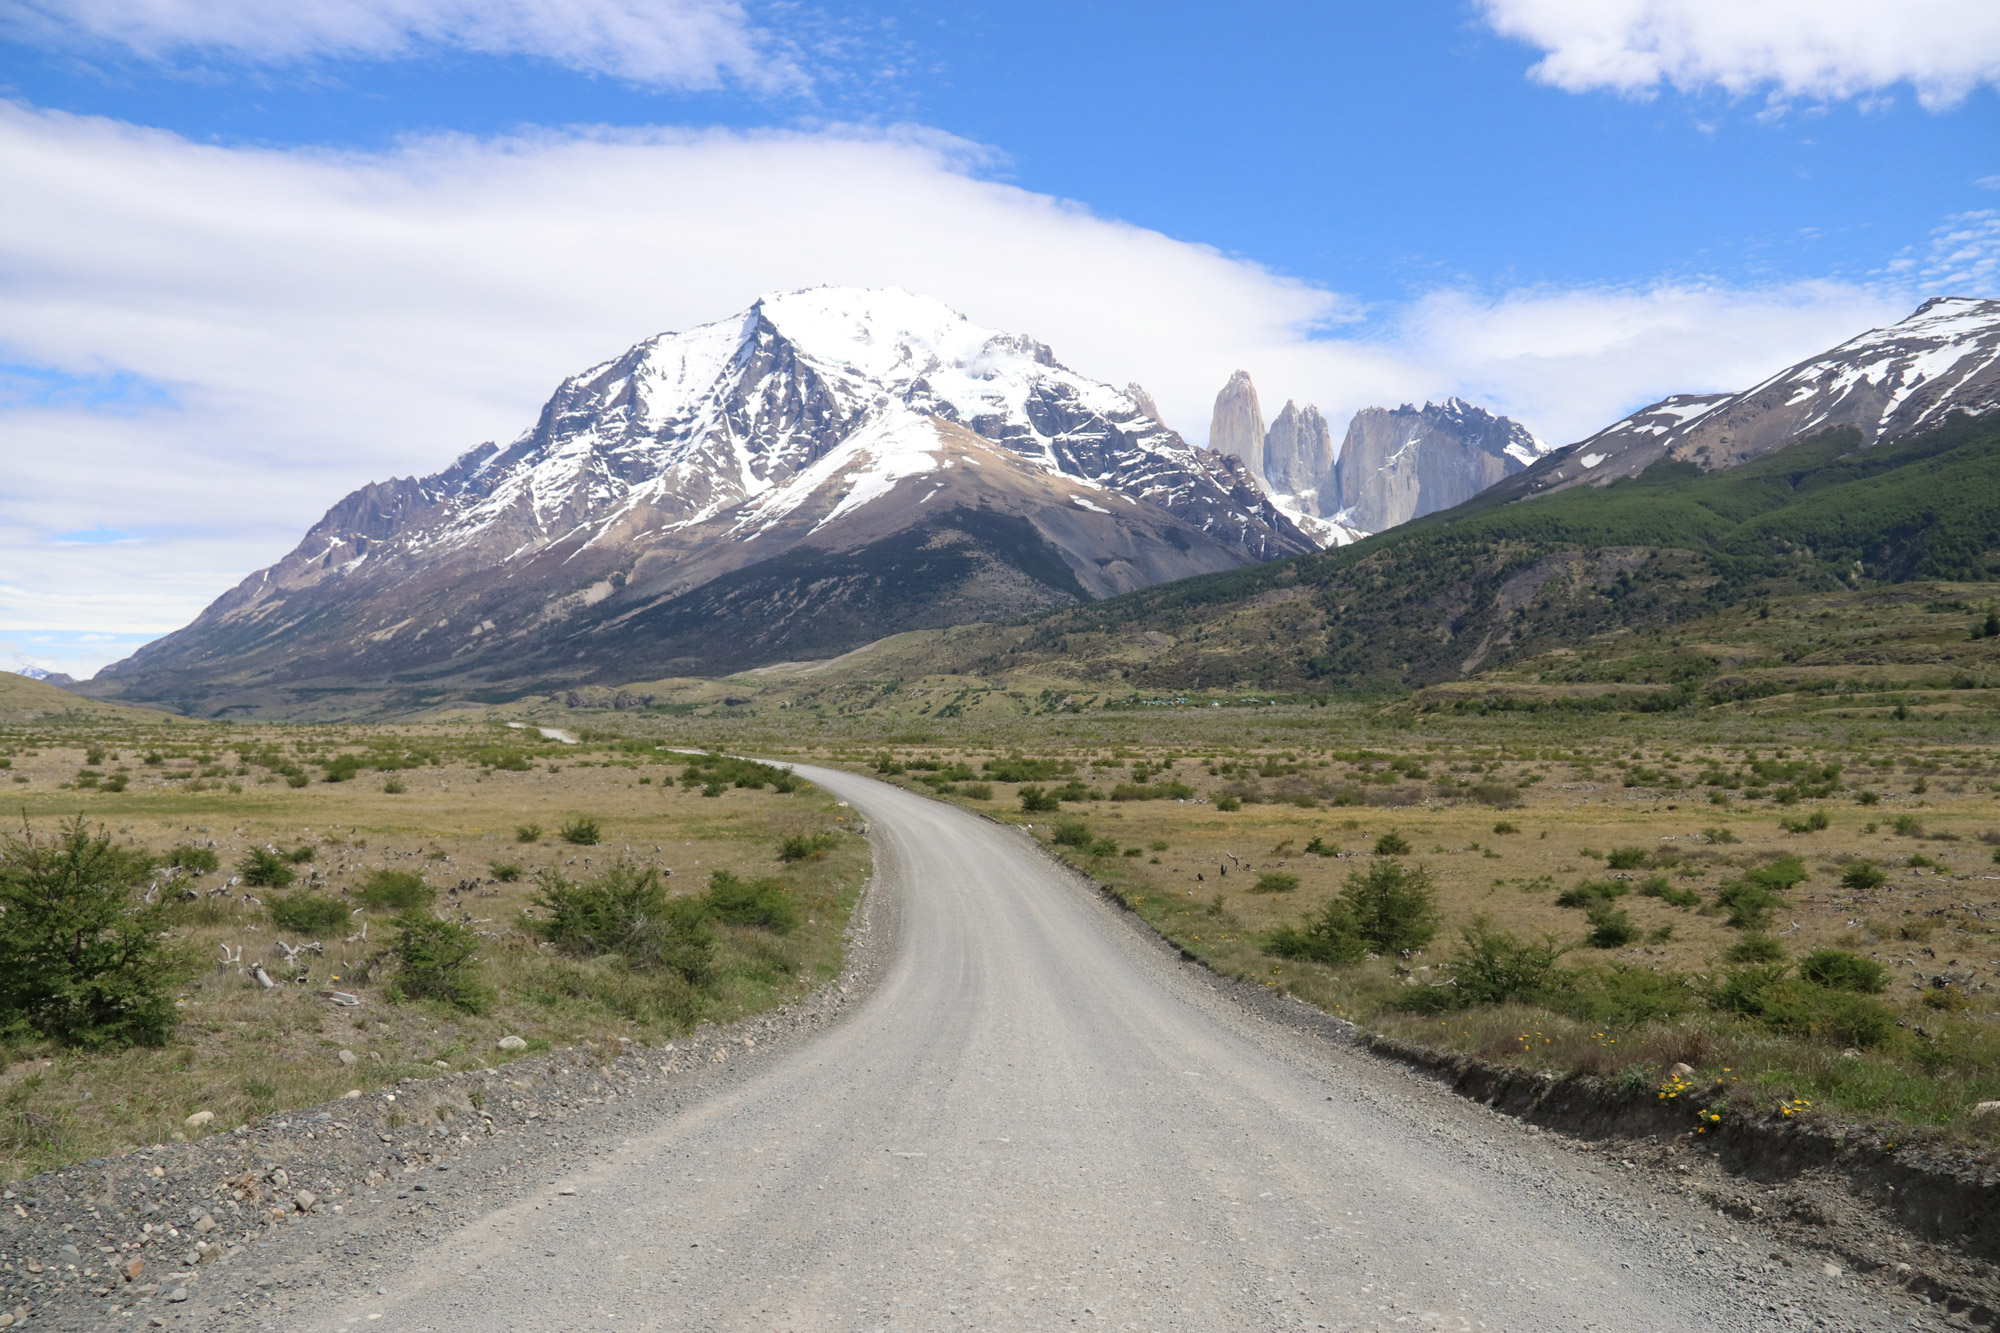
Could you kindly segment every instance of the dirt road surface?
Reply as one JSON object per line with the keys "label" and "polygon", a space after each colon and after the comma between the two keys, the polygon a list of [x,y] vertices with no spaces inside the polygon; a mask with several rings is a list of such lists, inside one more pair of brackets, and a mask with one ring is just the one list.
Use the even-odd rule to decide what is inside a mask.
{"label": "dirt road surface", "polygon": [[1941,1316],[1885,1285],[1827,1271],[1816,1255],[1784,1252],[1645,1174],[1523,1127],[1358,1051],[1262,1018],[1163,949],[1037,851],[1025,834],[854,774],[804,769],[868,818],[879,864],[870,908],[889,953],[872,992],[823,1032],[762,1056],[736,1080],[606,1149],[593,1165],[532,1188],[285,1321],[316,1330],[1407,1329],[1544,1331],[1947,1327]]}

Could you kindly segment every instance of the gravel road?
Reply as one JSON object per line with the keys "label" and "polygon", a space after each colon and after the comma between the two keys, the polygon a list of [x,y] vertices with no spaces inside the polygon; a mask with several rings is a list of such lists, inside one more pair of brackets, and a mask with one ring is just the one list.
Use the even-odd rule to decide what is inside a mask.
{"label": "gravel road", "polygon": [[1827,1272],[1820,1256],[1783,1250],[1649,1173],[1525,1127],[1348,1046],[1256,1014],[1042,856],[1023,833],[851,773],[801,769],[867,816],[879,863],[869,909],[884,952],[874,987],[815,1035],[773,1045],[641,1124],[627,1114],[593,1156],[572,1157],[407,1246],[367,1277],[335,1267],[279,1326],[314,1330],[1381,1329],[1607,1330],[1948,1328],[1942,1313],[1879,1280]]}

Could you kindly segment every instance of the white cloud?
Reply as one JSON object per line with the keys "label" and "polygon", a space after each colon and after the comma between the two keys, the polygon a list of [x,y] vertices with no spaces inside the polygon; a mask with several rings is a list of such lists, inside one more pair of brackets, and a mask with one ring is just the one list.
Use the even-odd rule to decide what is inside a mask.
{"label": "white cloud", "polygon": [[1717,88],[1736,95],[1765,91],[1781,98],[1833,100],[1861,97],[1908,82],[1928,107],[1952,106],[1981,84],[2000,83],[2000,6],[1989,0],[1671,0],[1481,0],[1486,19],[1496,30],[1547,52],[1533,70],[1535,78],[1571,92],[1604,89],[1631,94],[1648,94],[1666,85],[1686,91]]}
{"label": "white cloud", "polygon": [[1670,390],[1737,387],[1908,308],[1911,298],[1829,283],[1756,291],[1681,286],[1639,291],[1441,293],[1363,321],[1343,298],[1221,254],[977,176],[974,147],[924,131],[783,133],[581,132],[499,140],[430,138],[382,155],[216,147],[117,123],[0,105],[0,168],[11,190],[0,228],[0,362],[29,367],[24,390],[0,402],[10,484],[0,490],[0,630],[160,631],[185,622],[224,588],[285,552],[335,499],[366,480],[431,472],[477,441],[517,436],[561,378],[650,334],[726,317],[762,292],[826,283],[903,287],[932,294],[988,325],[1034,334],[1077,369],[1108,382],[1147,384],[1171,421],[1201,439],[1215,391],[1234,367],[1250,368],[1267,398],[1316,401],[1337,424],[1357,407],[1459,393],[1516,414],[1547,439],[1565,443]]}
{"label": "white cloud", "polygon": [[441,47],[487,54],[536,56],[572,69],[676,88],[702,89],[733,81],[765,89],[802,83],[798,67],[753,25],[738,0],[282,0],[0,0],[0,29],[27,40],[53,44],[82,40],[121,46],[144,58],[219,57],[249,62],[282,64],[322,58],[394,59]]}

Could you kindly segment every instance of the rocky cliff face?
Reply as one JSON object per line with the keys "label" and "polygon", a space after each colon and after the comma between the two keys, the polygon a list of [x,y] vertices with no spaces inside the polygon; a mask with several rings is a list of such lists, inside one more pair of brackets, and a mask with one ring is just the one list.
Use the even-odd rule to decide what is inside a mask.
{"label": "rocky cliff face", "polygon": [[1265,442],[1266,432],[1255,388],[1247,371],[1239,370],[1233,373],[1217,396],[1212,414],[1208,447],[1217,453],[1240,460],[1253,476],[1264,478]]}
{"label": "rocky cliff face", "polygon": [[100,674],[91,690],[211,713],[231,708],[299,713],[358,686],[411,681],[392,704],[469,692],[503,694],[533,683],[584,683],[730,670],[778,659],[831,655],[901,629],[1005,617],[1313,548],[1239,462],[1188,445],[1129,395],[1070,371],[1034,339],[980,328],[936,302],[895,290],[820,289],[769,296],[733,319],[651,339],[562,383],[530,429],[509,445],[482,444],[433,476],[371,484],[337,503],[287,558],[226,592],[192,624]]}
{"label": "rocky cliff face", "polygon": [[1509,494],[1527,494],[1636,475],[1666,457],[1713,470],[1732,466],[1806,436],[1842,426],[1859,430],[1864,443],[1903,437],[1942,423],[1952,411],[1978,415],[2000,409],[2000,299],[1932,298],[1901,323],[1869,331],[1739,393],[1680,394],[1664,399],[1549,457],[1509,487]]}
{"label": "rocky cliff face", "polygon": [[1329,424],[1316,406],[1309,405],[1301,409],[1289,399],[1267,432],[1265,448],[1265,476],[1274,492],[1293,501],[1304,512],[1317,517],[1331,518],[1340,508],[1335,468],[1338,454]]}
{"label": "rocky cliff face", "polygon": [[1371,534],[1465,502],[1509,475],[1523,471],[1540,456],[1541,446],[1523,426],[1454,397],[1442,404],[1404,405],[1396,409],[1368,408],[1354,414],[1342,443],[1337,466],[1338,519],[1352,527]]}
{"label": "rocky cliff face", "polygon": [[1279,507],[1323,545],[1338,545],[1458,504],[1533,463],[1546,449],[1524,426],[1456,398],[1422,407],[1368,408],[1354,415],[1337,449],[1328,422],[1316,407],[1288,401],[1266,432],[1262,428],[1257,393],[1248,373],[1238,370],[1217,396],[1211,427],[1211,449],[1243,460],[1261,479]]}

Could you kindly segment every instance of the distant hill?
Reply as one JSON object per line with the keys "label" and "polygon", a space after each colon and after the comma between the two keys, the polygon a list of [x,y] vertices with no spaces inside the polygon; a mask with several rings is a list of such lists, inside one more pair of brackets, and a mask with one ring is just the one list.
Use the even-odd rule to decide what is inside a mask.
{"label": "distant hill", "polygon": [[1664,457],[1636,476],[1511,503],[1491,494],[1351,546],[1159,587],[954,639],[950,662],[928,645],[926,669],[967,673],[1060,665],[1066,675],[1149,690],[1256,688],[1293,691],[1392,692],[1432,685],[1586,640],[1607,630],[1673,623],[1756,597],[1929,579],[1979,583],[2000,577],[2000,419],[1961,416],[1914,438],[1867,447],[1855,428],[1832,430],[1718,473]]}
{"label": "distant hill", "polygon": [[0,672],[0,721],[17,723],[48,719],[85,719],[94,717],[167,721],[170,715],[148,709],[128,706],[84,697],[44,680],[10,672]]}

